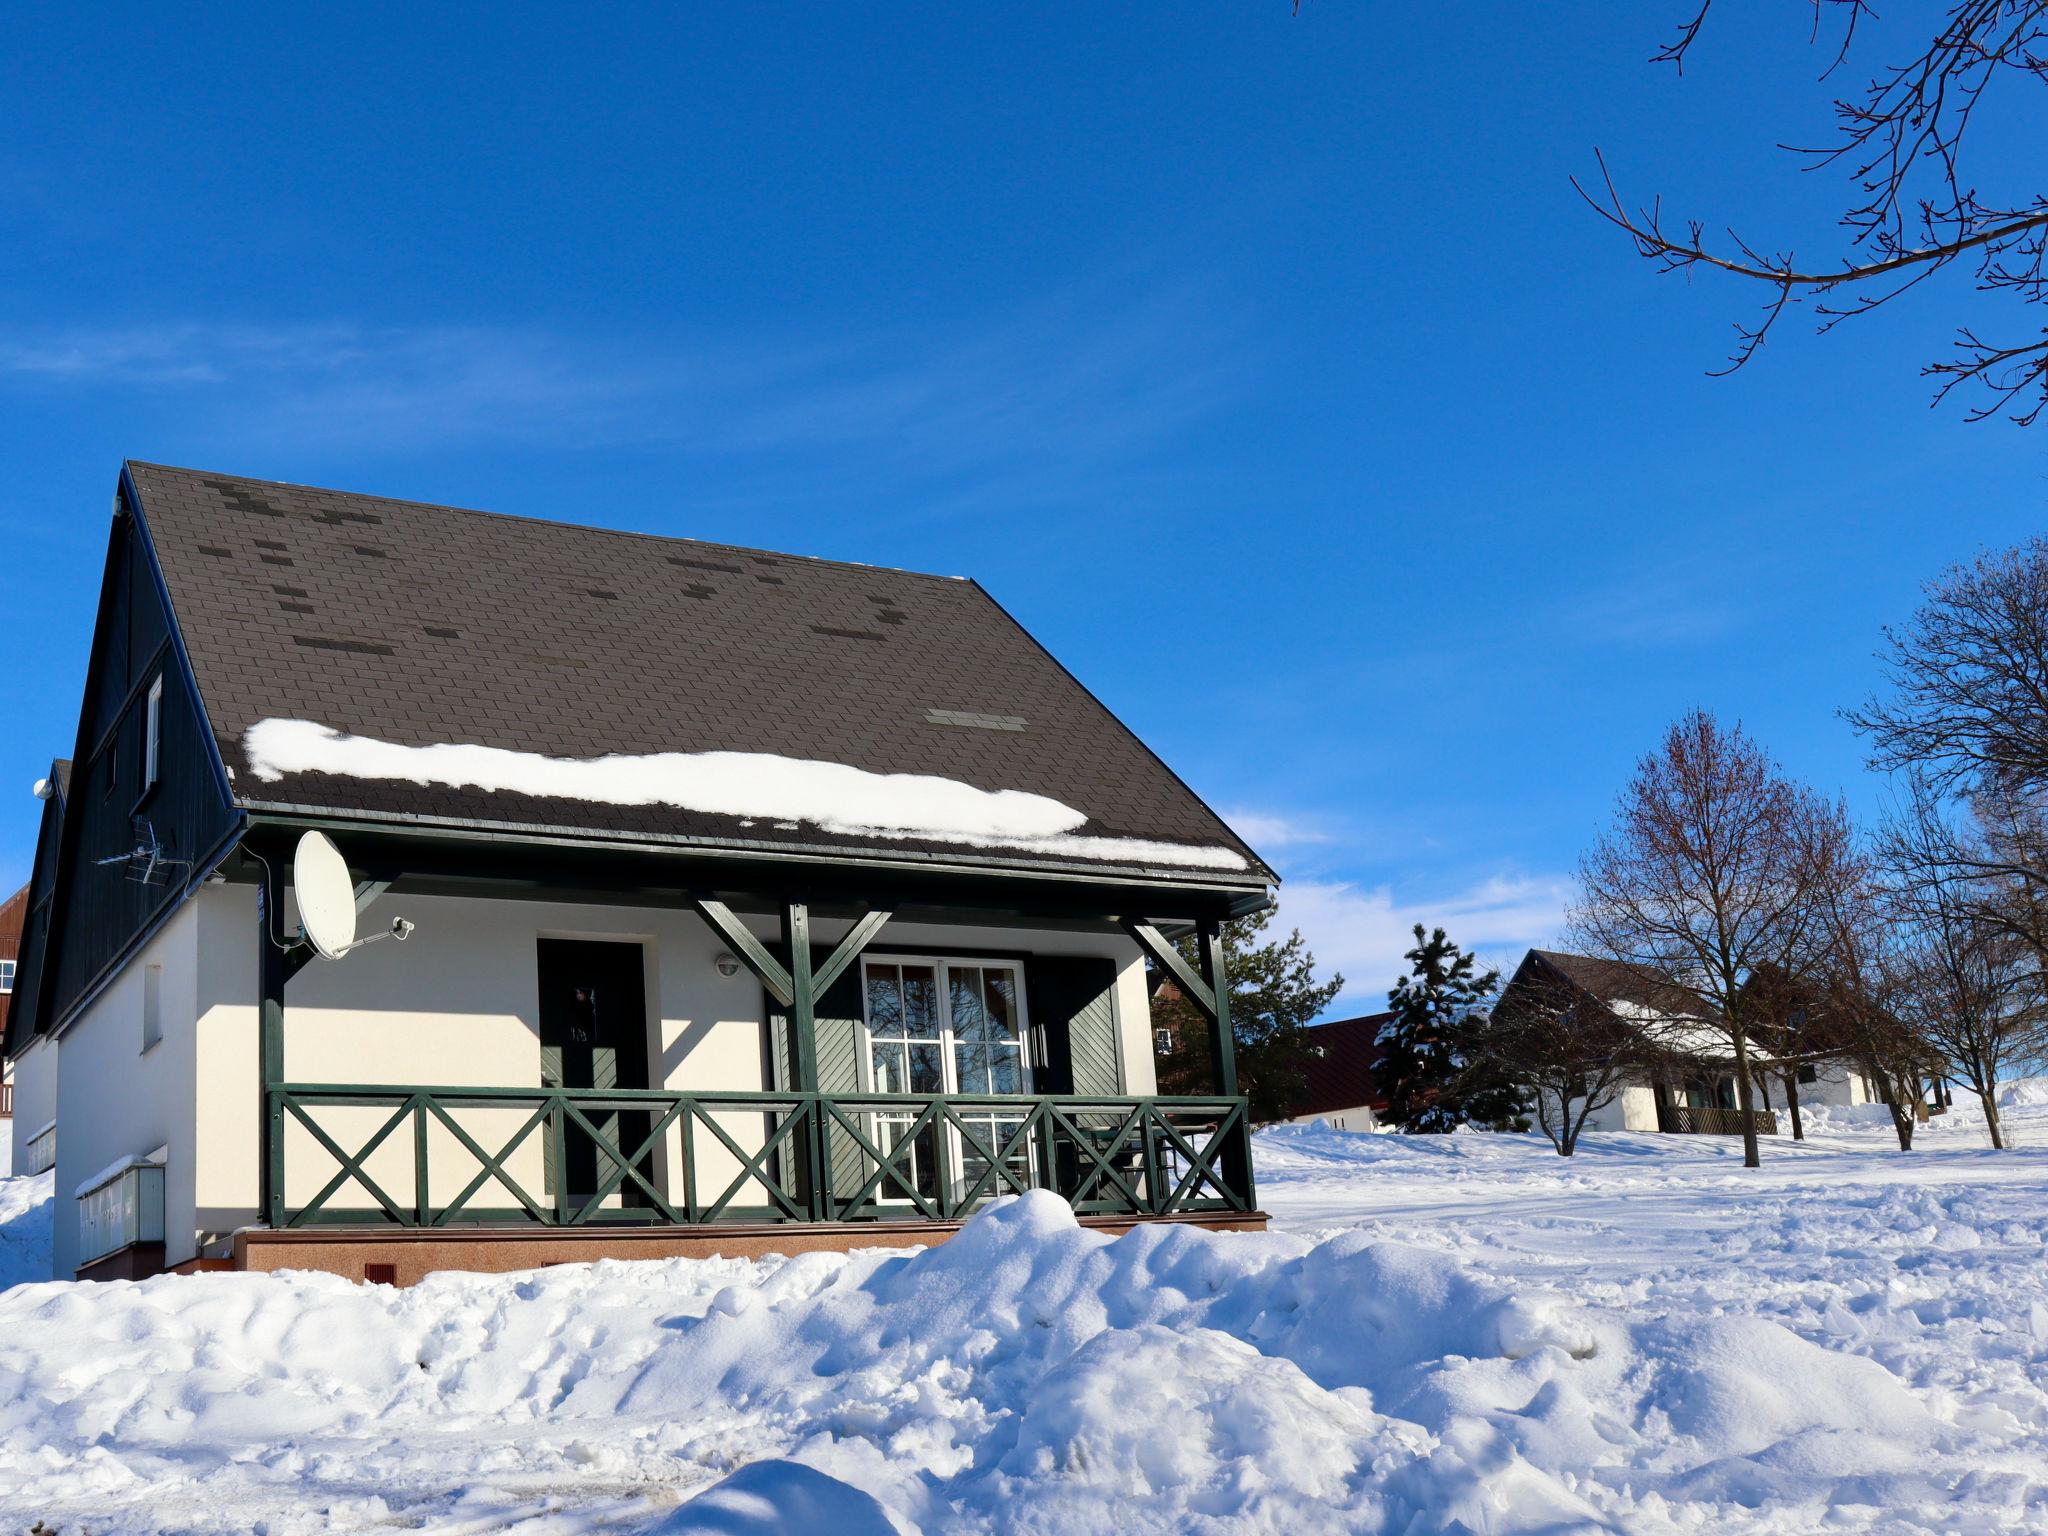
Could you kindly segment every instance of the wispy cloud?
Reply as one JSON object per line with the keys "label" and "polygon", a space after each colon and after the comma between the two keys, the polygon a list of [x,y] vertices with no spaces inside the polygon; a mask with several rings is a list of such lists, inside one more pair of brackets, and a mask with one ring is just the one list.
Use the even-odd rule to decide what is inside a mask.
{"label": "wispy cloud", "polygon": [[1293,814],[1242,808],[1221,811],[1223,820],[1254,847],[1263,851],[1328,843],[1332,834],[1326,826],[1313,819]]}
{"label": "wispy cloud", "polygon": [[1406,968],[1401,956],[1413,945],[1412,925],[1443,926],[1451,938],[1503,970],[1519,959],[1522,949],[1556,939],[1571,888],[1563,877],[1494,874],[1461,889],[1432,896],[1399,895],[1388,884],[1369,887],[1342,881],[1293,880],[1282,886],[1275,922],[1282,930],[1299,927],[1323,974],[1342,972],[1348,984],[1333,1009],[1364,1012],[1383,1008],[1386,991]]}
{"label": "wispy cloud", "polygon": [[318,448],[391,448],[507,443],[577,447],[645,446],[745,460],[757,474],[856,469],[965,492],[977,481],[1028,494],[1081,488],[1107,468],[1131,465],[1223,404],[1240,385],[1243,335],[1196,289],[1163,287],[1142,295],[1081,293],[1008,308],[1000,320],[817,337],[791,333],[609,338],[514,327],[380,327],[328,322],[273,326],[189,322],[61,330],[0,341],[0,392],[26,388],[143,396],[174,417],[186,435]]}
{"label": "wispy cloud", "polygon": [[1693,644],[1723,636],[1738,625],[1742,616],[1739,607],[1728,599],[1703,590],[1703,578],[1683,573],[1649,572],[1627,582],[1568,594],[1556,605],[1551,620],[1559,637],[1583,644],[1641,646]]}

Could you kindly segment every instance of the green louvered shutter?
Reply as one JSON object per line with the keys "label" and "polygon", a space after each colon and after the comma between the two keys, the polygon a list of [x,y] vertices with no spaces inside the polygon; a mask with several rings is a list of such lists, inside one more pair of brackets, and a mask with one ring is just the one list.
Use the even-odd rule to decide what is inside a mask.
{"label": "green louvered shutter", "polygon": [[1125,1092],[1114,998],[1117,969],[1112,960],[1090,957],[1036,956],[1027,961],[1027,997],[1040,1054],[1037,1082],[1039,1092],[1088,1096],[1117,1096]]}
{"label": "green louvered shutter", "polygon": [[[857,961],[819,999],[816,1010],[815,1031],[819,1091],[827,1095],[851,1095],[861,1091],[859,1060],[860,1025],[862,1018],[862,968]],[[867,1160],[856,1143],[844,1130],[834,1129],[830,1135],[834,1193],[845,1197],[857,1192],[864,1181]],[[770,999],[769,1055],[776,1089],[793,1089],[795,1078],[788,1014]]]}

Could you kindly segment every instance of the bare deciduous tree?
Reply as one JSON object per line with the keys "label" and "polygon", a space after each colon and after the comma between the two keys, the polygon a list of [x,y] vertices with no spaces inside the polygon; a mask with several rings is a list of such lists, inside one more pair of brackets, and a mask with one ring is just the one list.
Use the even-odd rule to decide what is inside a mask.
{"label": "bare deciduous tree", "polygon": [[1912,817],[1895,823],[1885,843],[1899,857],[1894,864],[1895,903],[1901,913],[1907,989],[1922,1036],[1939,1056],[1941,1073],[1954,1085],[1974,1094],[1982,1107],[1993,1148],[2006,1145],[1997,1103],[1997,1084],[2005,1070],[2039,1060],[2048,1050],[2048,997],[2044,997],[2037,947],[2031,935],[2016,931],[2008,909],[1958,855],[1967,844],[1963,835],[1939,823],[1923,799]]}
{"label": "bare deciduous tree", "polygon": [[1912,964],[1897,912],[1870,853],[1849,836],[1845,817],[1839,834],[1815,846],[1807,897],[1808,922],[1803,973],[1817,989],[1820,1029],[1880,1089],[1902,1151],[1911,1151],[1919,1122],[1922,1087],[1939,1069],[1939,1057],[1923,1034],[1911,985]]}
{"label": "bare deciduous tree", "polygon": [[1760,966],[1795,971],[1812,934],[1811,901],[1818,868],[1848,832],[1841,812],[1783,774],[1750,737],[1696,709],[1671,726],[1658,750],[1643,758],[1619,799],[1615,822],[1580,862],[1580,896],[1570,916],[1574,934],[1588,951],[1638,966],[1690,1002],[1686,1016],[1648,1027],[1670,1037],[1658,1043],[1686,1050],[1683,1034],[1724,1038],[1733,1059],[1747,1166],[1759,1166],[1752,1088],[1751,1016],[1758,1006],[1744,985]]}
{"label": "bare deciduous tree", "polygon": [[1916,770],[1940,791],[2033,796],[2048,790],[2048,539],[2037,538],[2016,549],[1984,553],[1971,563],[1954,566],[1924,588],[1922,605],[1905,625],[1885,628],[1882,655],[1890,696],[1872,696],[1862,707],[1843,712],[1851,724],[1871,738],[1873,767]]}
{"label": "bare deciduous tree", "polygon": [[[1598,189],[1574,183],[1597,211],[1627,233],[1639,254],[1667,271],[1714,270],[1761,285],[1769,295],[1760,321],[1737,325],[1738,344],[1724,373],[1748,362],[1789,307],[1811,300],[1822,333],[1847,318],[1864,315],[1953,266],[1970,273],[1977,291],[2036,306],[2048,297],[2048,191],[2012,185],[2012,171],[1971,157],[1974,127],[1996,110],[1989,101],[2039,113],[2040,97],[2013,98],[2003,87],[2048,86],[2048,0],[1954,0],[1933,36],[1903,63],[1879,68],[1856,92],[1835,99],[1833,137],[1812,147],[1781,145],[1809,168],[1845,171],[1853,188],[1837,223],[1847,234],[1848,253],[1818,262],[1802,260],[1791,242],[1726,232],[1724,241],[1709,240],[1703,220],[1668,223],[1659,201],[1629,209],[1601,157]],[[1922,373],[1937,380],[1936,401],[1967,382],[1985,393],[1971,420],[2002,414],[2029,426],[2048,408],[2048,328],[2033,327],[2004,342],[1985,338],[1971,322],[1958,326],[1954,354],[1925,366]],[[1816,40],[1829,12],[1840,22],[1830,74],[1845,65],[1855,42],[1881,25],[1872,0],[1810,0]],[[1713,0],[1700,0],[1697,11],[1653,58],[1683,69],[1703,33]],[[2044,166],[2039,156],[2011,170],[2039,178]]]}

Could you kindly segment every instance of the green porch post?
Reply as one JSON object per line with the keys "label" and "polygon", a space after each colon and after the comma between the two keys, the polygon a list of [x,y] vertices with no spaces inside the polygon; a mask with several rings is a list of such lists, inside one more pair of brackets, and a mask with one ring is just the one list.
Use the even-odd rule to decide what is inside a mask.
{"label": "green porch post", "polygon": [[[1220,923],[1205,920],[1197,929],[1197,945],[1201,974],[1211,1001],[1213,1079],[1215,1092],[1221,1097],[1240,1098],[1240,1092],[1234,1051],[1234,1033],[1230,1009],[1230,985],[1227,973],[1224,943]],[[1240,1194],[1248,1211],[1257,1207],[1249,1145],[1251,1127],[1247,1103],[1238,1129],[1230,1138],[1221,1159],[1226,1182],[1233,1191]]]}
{"label": "green porch post", "polygon": [[809,1095],[810,1133],[805,1139],[807,1208],[812,1221],[824,1221],[829,1214],[828,1135],[827,1117],[820,1099],[816,1047],[816,1003],[807,905],[796,902],[786,902],[782,914],[790,992],[791,1063],[798,1092]]}
{"label": "green porch post", "polygon": [[260,1126],[259,1143],[261,1204],[266,1224],[275,1230],[284,1227],[285,1190],[283,1132],[283,1105],[276,1090],[284,1080],[284,990],[291,968],[287,954],[272,938],[273,925],[283,912],[283,882],[273,863],[266,861],[257,899],[257,947],[259,1000]]}

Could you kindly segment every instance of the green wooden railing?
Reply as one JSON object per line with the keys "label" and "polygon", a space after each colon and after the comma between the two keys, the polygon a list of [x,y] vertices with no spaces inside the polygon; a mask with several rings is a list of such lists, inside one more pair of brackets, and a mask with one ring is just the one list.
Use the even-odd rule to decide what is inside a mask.
{"label": "green wooden railing", "polygon": [[[856,1222],[958,1219],[994,1196],[1050,1188],[1082,1214],[1151,1216],[1255,1210],[1246,1104],[1242,1098],[911,1095],[280,1084],[269,1092],[266,1145],[273,1228],[346,1224],[432,1228],[504,1225],[705,1224],[724,1222]],[[286,1190],[305,1190],[313,1176],[322,1180],[300,1205],[289,1204]],[[312,1176],[297,1160],[315,1159]]]}
{"label": "green wooden railing", "polygon": [[[1739,1110],[1660,1103],[1657,1107],[1660,1132],[1675,1134],[1694,1134],[1739,1136],[1743,1134],[1743,1112]],[[1775,1114],[1772,1110],[1750,1111],[1759,1135],[1775,1136],[1779,1133]]]}

